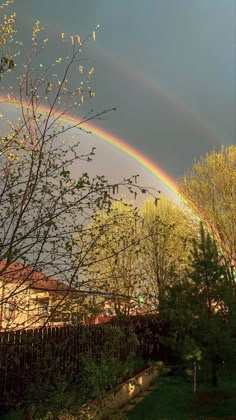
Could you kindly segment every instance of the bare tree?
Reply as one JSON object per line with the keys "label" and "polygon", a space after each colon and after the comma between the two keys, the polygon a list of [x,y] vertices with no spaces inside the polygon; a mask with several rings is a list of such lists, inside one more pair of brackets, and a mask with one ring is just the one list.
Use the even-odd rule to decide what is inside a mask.
{"label": "bare tree", "polygon": [[[71,177],[71,167],[74,161],[91,163],[94,149],[86,154],[80,154],[77,140],[73,140],[69,135],[72,128],[83,130],[83,123],[100,118],[110,110],[106,109],[98,113],[88,108],[84,114],[80,110],[83,104],[91,100],[94,95],[89,83],[94,68],[84,69],[84,50],[88,41],[95,40],[96,30],[84,39],[77,35],[67,38],[62,32],[61,39],[65,55],[56,58],[50,65],[44,66],[40,61],[41,54],[47,44],[40,23],[36,22],[33,30],[31,47],[26,51],[21,43],[17,43],[19,50],[14,56],[4,54],[4,76],[1,83],[5,83],[7,101],[17,103],[18,119],[10,122],[6,134],[1,136],[0,151],[0,258],[0,278],[3,283],[13,283],[11,288],[0,295],[0,307],[8,303],[15,303],[16,297],[37,286],[34,273],[41,273],[41,280],[46,281],[51,276],[67,287],[57,287],[58,299],[45,323],[64,306],[68,309],[68,297],[73,289],[73,296],[78,296],[89,266],[94,263],[86,257],[94,245],[88,235],[88,226],[94,214],[103,209],[109,209],[118,192],[124,188],[132,194],[141,188],[135,183],[136,177],[125,179],[115,185],[110,183],[103,175],[92,178],[83,170],[77,180]],[[78,110],[81,116],[79,122],[72,124],[61,123],[62,119]],[[73,239],[76,233],[82,239],[83,246],[74,258],[73,252]],[[75,72],[79,81],[76,86],[72,86],[72,76]],[[23,51],[26,57],[22,64]],[[16,282],[11,282],[11,278],[17,278]],[[8,75],[15,65],[16,69]],[[2,128],[6,118],[3,116]],[[43,289],[48,290],[45,283]],[[58,76],[55,70],[58,66]]]}

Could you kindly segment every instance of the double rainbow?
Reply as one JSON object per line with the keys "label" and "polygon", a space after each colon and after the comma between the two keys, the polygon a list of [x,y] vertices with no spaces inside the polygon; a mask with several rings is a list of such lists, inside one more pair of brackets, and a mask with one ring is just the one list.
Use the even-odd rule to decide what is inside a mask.
{"label": "double rainbow", "polygon": [[[80,127],[85,130],[91,132],[91,134],[101,139],[102,141],[111,145],[125,154],[130,157],[144,168],[161,182],[174,196],[178,202],[182,201],[188,208],[189,205],[184,197],[179,193],[177,183],[164,171],[152,161],[147,157],[132,146],[127,143],[122,139],[105,130],[98,127],[89,122],[83,122],[77,117],[67,114],[61,114],[60,111],[54,111],[52,115],[53,119],[55,119],[59,122],[64,124],[67,123],[69,127]],[[13,100],[8,98],[9,97],[0,96],[0,103],[13,104],[19,107],[20,101],[16,99]],[[49,110],[50,109],[43,105],[37,108],[37,112],[48,114]],[[23,103],[23,107],[27,105]]]}

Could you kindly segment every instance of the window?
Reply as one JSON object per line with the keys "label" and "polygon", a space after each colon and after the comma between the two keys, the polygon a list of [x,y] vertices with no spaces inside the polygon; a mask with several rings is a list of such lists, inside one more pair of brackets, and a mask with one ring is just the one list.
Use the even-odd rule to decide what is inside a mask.
{"label": "window", "polygon": [[15,302],[7,302],[5,306],[5,316],[7,320],[11,320],[15,318],[16,314],[16,306]]}
{"label": "window", "polygon": [[49,299],[39,299],[38,302],[38,314],[43,316],[47,316],[49,313]]}

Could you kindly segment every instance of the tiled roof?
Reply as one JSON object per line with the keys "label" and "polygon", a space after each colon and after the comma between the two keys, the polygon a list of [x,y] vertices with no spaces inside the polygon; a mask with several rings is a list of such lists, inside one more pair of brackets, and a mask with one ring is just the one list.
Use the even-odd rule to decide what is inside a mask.
{"label": "tiled roof", "polygon": [[35,271],[31,268],[18,263],[12,263],[7,266],[5,261],[0,261],[0,280],[7,282],[21,283],[25,285],[29,285],[30,288],[37,290],[45,290],[51,292],[55,292],[66,291],[69,287],[65,284],[51,277],[39,272]]}

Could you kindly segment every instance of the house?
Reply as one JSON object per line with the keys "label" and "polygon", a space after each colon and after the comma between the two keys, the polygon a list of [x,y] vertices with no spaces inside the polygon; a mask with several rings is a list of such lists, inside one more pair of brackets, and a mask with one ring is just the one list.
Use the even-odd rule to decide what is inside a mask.
{"label": "house", "polygon": [[[68,286],[68,285],[57,280],[40,272],[35,271],[31,268],[18,263],[12,263],[8,265],[3,260],[0,264],[0,331],[6,331],[20,329],[38,328],[44,326],[56,326],[71,325],[79,323],[88,324],[93,324],[106,323],[116,315],[114,301],[111,297],[95,295],[91,292],[79,291]],[[128,303],[130,308],[129,315],[136,315],[143,312],[143,308],[138,307],[137,302],[132,299]],[[125,314],[124,309],[122,306],[122,313]]]}
{"label": "house", "polygon": [[4,262],[0,262],[0,331],[24,328],[34,328],[46,325],[49,326],[58,326],[70,323],[75,320],[79,313],[79,307],[81,299],[78,299],[78,294],[73,293],[67,285],[41,273],[17,263],[12,263],[8,265]]}

